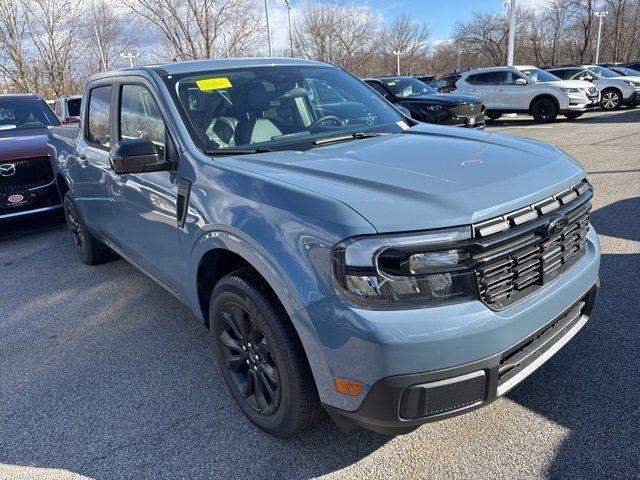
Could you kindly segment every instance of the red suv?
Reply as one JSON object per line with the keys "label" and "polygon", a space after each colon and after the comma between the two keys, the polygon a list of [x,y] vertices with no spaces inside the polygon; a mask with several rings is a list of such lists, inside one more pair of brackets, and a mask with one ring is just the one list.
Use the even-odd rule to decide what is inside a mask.
{"label": "red suv", "polygon": [[42,98],[36,94],[0,95],[0,220],[61,208],[61,204],[54,177],[46,141],[48,127],[61,124],[53,112]]}

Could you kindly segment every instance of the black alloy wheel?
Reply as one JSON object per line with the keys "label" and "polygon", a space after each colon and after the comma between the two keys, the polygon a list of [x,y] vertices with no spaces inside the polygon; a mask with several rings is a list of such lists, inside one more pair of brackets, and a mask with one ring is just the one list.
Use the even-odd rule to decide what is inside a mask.
{"label": "black alloy wheel", "polygon": [[70,191],[67,191],[63,201],[66,223],[71,234],[75,251],[82,262],[88,265],[95,265],[106,262],[110,257],[110,249],[93,236],[87,227],[75,203],[73,196]]}
{"label": "black alloy wheel", "polygon": [[264,280],[250,268],[242,268],[224,276],[216,284],[211,295],[209,311],[210,327],[215,358],[231,394],[244,414],[257,426],[268,433],[283,438],[298,434],[314,423],[320,413],[320,403],[312,374],[299,338],[286,312]]}
{"label": "black alloy wheel", "polygon": [[547,123],[553,121],[557,117],[558,111],[557,106],[553,100],[549,98],[543,98],[536,101],[533,105],[531,109],[531,114],[536,122],[541,123]]}
{"label": "black alloy wheel", "polygon": [[281,392],[280,375],[271,347],[263,331],[251,313],[238,303],[228,302],[222,308],[221,313],[222,317],[221,330],[218,335],[229,376],[242,396],[253,409],[264,415],[274,414],[280,403]]}
{"label": "black alloy wheel", "polygon": [[73,241],[75,248],[81,252],[86,251],[86,244],[82,230],[78,218],[78,214],[73,203],[72,203],[67,207],[65,204],[65,210],[68,228],[72,236]]}

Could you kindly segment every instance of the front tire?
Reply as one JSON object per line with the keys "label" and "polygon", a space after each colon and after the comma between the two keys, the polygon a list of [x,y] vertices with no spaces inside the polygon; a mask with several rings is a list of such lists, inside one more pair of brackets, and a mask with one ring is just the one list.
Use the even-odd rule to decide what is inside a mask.
{"label": "front tire", "polygon": [[248,269],[241,269],[222,278],[215,287],[211,298],[209,316],[215,356],[229,390],[245,415],[262,430],[275,436],[285,438],[298,434],[313,424],[319,413],[319,401],[314,382],[300,343],[288,320],[286,312],[257,275]]}
{"label": "front tire", "polygon": [[537,123],[548,123],[553,121],[557,118],[558,112],[558,107],[554,100],[550,98],[540,98],[533,103],[531,107],[531,114]]}
{"label": "front tire", "polygon": [[88,265],[97,265],[106,262],[110,257],[110,249],[93,236],[87,227],[76,205],[71,191],[67,191],[64,197],[63,204],[67,226],[72,236],[75,251],[82,262]]}
{"label": "front tire", "polygon": [[622,96],[620,92],[614,89],[608,89],[603,91],[600,103],[601,108],[608,111],[617,110],[621,107],[622,103]]}

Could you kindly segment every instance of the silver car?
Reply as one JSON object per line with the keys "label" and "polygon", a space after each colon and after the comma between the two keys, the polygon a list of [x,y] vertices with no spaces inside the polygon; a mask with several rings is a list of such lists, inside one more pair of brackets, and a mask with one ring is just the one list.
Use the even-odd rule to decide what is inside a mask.
{"label": "silver car", "polygon": [[601,94],[600,106],[605,110],[614,110],[618,109],[622,106],[628,106],[632,108],[640,104],[640,77],[624,77],[609,69],[598,65],[574,65],[548,69],[549,72],[565,80],[586,80],[592,82],[597,87]]}

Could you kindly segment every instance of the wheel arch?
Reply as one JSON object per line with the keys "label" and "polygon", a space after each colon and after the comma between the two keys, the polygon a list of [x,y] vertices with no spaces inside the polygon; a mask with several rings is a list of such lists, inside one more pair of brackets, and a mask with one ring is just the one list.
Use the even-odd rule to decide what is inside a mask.
{"label": "wheel arch", "polygon": [[59,194],[62,200],[63,199],[66,193],[66,192],[70,190],[70,188],[69,184],[65,178],[61,173],[57,173],[56,177],[55,179]]}
{"label": "wheel arch", "polygon": [[528,110],[529,114],[531,114],[532,108],[535,103],[540,100],[545,98],[550,99],[553,101],[556,106],[557,109],[560,110],[560,105],[558,99],[553,95],[549,93],[540,93],[533,98],[530,103],[529,106]]}
{"label": "wheel arch", "polygon": [[277,273],[257,262],[255,257],[241,253],[238,248],[230,244],[213,246],[201,255],[198,262],[196,271],[197,309],[206,325],[210,327],[209,308],[212,291],[221,278],[235,270],[243,268],[251,269],[271,295],[277,300],[287,314],[283,318],[300,343],[304,355],[304,359],[313,375],[315,384],[322,398],[324,393],[332,384],[330,371],[325,359],[317,333],[309,321],[304,320],[304,315],[297,315],[297,302],[290,297],[295,294],[284,285],[285,281],[277,278]]}

